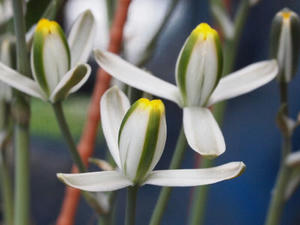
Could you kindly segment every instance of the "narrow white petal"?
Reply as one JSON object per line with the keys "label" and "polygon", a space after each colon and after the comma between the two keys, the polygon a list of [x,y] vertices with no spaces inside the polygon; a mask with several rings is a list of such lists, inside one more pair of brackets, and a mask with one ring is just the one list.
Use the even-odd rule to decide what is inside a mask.
{"label": "narrow white petal", "polygon": [[136,176],[141,157],[143,150],[145,139],[150,113],[149,111],[136,108],[131,114],[128,118],[120,134],[119,141],[120,158],[122,165],[122,169],[126,175],[128,177],[132,180],[134,180]]}
{"label": "narrow white petal", "polygon": [[264,85],[274,79],[278,73],[278,66],[275,60],[265,60],[267,61],[258,62],[250,65],[244,68],[226,76],[222,78],[214,91],[211,96],[209,100],[208,105],[212,105],[218,102],[244,94],[256,89]]}
{"label": "narrow white petal", "polygon": [[215,157],[220,155],[224,152],[226,147],[223,135],[217,123],[209,109],[205,108],[195,107],[185,107],[183,113],[184,113],[183,118],[184,131],[188,142],[192,149],[204,156],[211,157]]}
{"label": "narrow white petal", "polygon": [[79,15],[71,29],[68,39],[69,47],[70,45],[71,57],[71,67],[75,66],[77,64],[81,63],[85,63],[88,59],[89,56],[92,49],[92,48],[96,29],[94,16],[90,10],[86,10],[86,11]]}
{"label": "narrow white petal", "polygon": [[285,163],[289,166],[291,167],[300,166],[300,151],[296,151],[298,152],[294,152],[288,155],[288,157],[286,159]]}
{"label": "narrow white petal", "polygon": [[58,34],[54,34],[46,37],[44,41],[43,51],[43,55],[44,69],[46,79],[50,89],[50,94],[55,88],[59,82],[68,71],[69,65],[68,57],[66,48],[63,43],[60,36]]}
{"label": "narrow white petal", "polygon": [[43,100],[47,100],[45,96],[45,95],[36,82],[29,78],[28,78],[21,74],[13,70],[1,63],[0,64],[0,81],[1,81],[14,88],[31,96],[39,98]]}
{"label": "narrow white petal", "polygon": [[109,149],[114,160],[118,167],[121,168],[119,153],[118,140],[118,135],[119,129],[121,125],[122,120],[130,105],[129,101],[126,95],[116,86],[114,86],[104,93],[101,99],[101,120],[103,132]]}
{"label": "narrow white petal", "polygon": [[116,55],[108,52],[104,52],[99,50],[94,51],[95,58],[98,64],[105,70],[117,79],[127,84],[136,88],[152,94],[172,101],[180,105],[181,105],[181,97],[178,88],[174,85],[164,81],[143,70],[138,68],[122,59]]}
{"label": "narrow white petal", "polygon": [[59,82],[55,89],[54,90],[51,94],[50,99],[51,102],[54,102],[65,99],[70,93],[75,91],[79,89],[87,80],[90,75],[91,71],[90,65],[86,64],[81,64],[75,67],[67,73],[65,75]]}
{"label": "narrow white petal", "polygon": [[279,40],[279,44],[277,58],[280,70],[285,70],[283,71],[279,71],[284,74],[285,78],[285,81],[290,81],[292,78],[293,58],[292,40],[291,33],[291,27],[290,20],[285,20],[284,18]]}
{"label": "narrow white petal", "polygon": [[113,191],[116,190],[132,185],[132,182],[130,181],[118,171],[103,171],[101,172],[93,172],[74,174],[65,174],[61,173],[57,174],[57,176],[61,181],[70,186],[84,191],[99,192]]}
{"label": "narrow white petal", "polygon": [[162,186],[184,187],[193,186],[207,185],[234,178],[238,176],[243,172],[245,168],[245,164],[242,162],[232,162],[219,166],[210,168],[198,169],[189,169],[167,170],[160,170],[151,172],[144,184],[148,184]]}
{"label": "narrow white petal", "polygon": [[222,7],[217,4],[213,4],[211,10],[212,8],[212,12],[216,19],[218,23],[219,23],[224,34],[228,39],[233,38],[233,37],[235,30],[234,24],[228,14],[226,10],[225,12]]}

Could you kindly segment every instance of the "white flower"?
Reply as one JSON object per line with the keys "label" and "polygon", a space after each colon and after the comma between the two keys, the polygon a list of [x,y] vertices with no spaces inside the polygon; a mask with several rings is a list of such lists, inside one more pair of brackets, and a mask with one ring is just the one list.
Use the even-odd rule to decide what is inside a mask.
{"label": "white flower", "polygon": [[164,81],[130,64],[112,53],[95,50],[95,57],[100,66],[110,74],[124,83],[152,94],[173,101],[183,108],[183,120],[185,135],[190,146],[199,153],[205,156],[215,157],[221,154],[225,151],[225,142],[221,131],[211,112],[208,107],[220,101],[235,97],[242,94],[249,92],[271,81],[278,74],[278,68],[276,60],[272,60],[255,63],[229,75],[220,79],[222,68],[222,53],[217,32],[211,28],[206,24],[200,24],[191,34],[186,41],[179,55],[176,68],[176,78],[177,86]]}
{"label": "white flower", "polygon": [[278,77],[280,81],[289,82],[296,73],[297,72],[299,55],[300,46],[299,42],[300,36],[300,20],[298,15],[294,12],[286,8],[278,12],[274,18],[272,23],[271,42],[271,55],[278,60],[279,68],[279,77]]}
{"label": "white flower", "polygon": [[31,58],[31,67],[33,74],[34,80],[28,78],[0,62],[0,80],[9,85],[29,95],[40,98],[46,101],[54,102],[62,100],[72,93],[78,90],[86,81],[90,75],[91,69],[89,65],[82,63],[86,62],[90,53],[92,46],[95,25],[94,18],[90,11],[86,11],[76,20],[71,30],[68,40],[66,40],[64,33],[61,28],[56,22],[43,19],[40,20],[36,27],[33,39]]}
{"label": "white flower", "polygon": [[246,166],[241,162],[233,162],[212,168],[204,169],[193,169],[161,170],[153,171],[161,156],[165,147],[166,135],[166,130],[165,110],[162,101],[156,100],[141,99],[136,102],[130,107],[128,98],[117,87],[113,87],[106,92],[101,100],[101,110],[103,131],[110,151],[117,166],[117,170],[111,171],[92,172],[77,174],[57,174],[58,178],[68,185],[83,190],[96,192],[116,190],[128,186],[149,184],[163,186],[191,186],[206,185],[233,178],[241,174]]}

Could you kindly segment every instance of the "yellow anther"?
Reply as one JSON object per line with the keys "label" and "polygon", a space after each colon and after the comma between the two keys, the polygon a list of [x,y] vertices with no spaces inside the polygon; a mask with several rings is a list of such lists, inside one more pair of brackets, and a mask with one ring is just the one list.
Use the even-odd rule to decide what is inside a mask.
{"label": "yellow anther", "polygon": [[212,28],[206,23],[202,23],[200,24],[193,30],[192,35],[195,35],[203,39],[204,40],[205,40],[210,36],[217,36],[218,34],[216,30]]}
{"label": "yellow anther", "polygon": [[49,34],[57,32],[57,27],[58,29],[59,25],[57,22],[48,20],[46,19],[42,19],[38,22],[37,26],[36,31],[38,31],[42,32],[46,34]]}
{"label": "yellow anther", "polygon": [[165,110],[164,105],[162,101],[158,99],[157,99],[150,101],[151,100],[144,98],[142,98],[138,100],[138,105],[139,105],[138,107],[143,109],[146,110],[152,111],[153,110],[157,110],[161,112],[162,114]]}

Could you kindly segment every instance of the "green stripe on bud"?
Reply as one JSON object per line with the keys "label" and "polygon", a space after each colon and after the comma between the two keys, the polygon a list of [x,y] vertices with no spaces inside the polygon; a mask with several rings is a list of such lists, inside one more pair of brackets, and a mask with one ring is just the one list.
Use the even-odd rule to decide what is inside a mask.
{"label": "green stripe on bud", "polygon": [[69,47],[64,33],[59,24],[54,21],[50,21],[46,19],[41,19],[37,25],[34,37],[31,58],[31,64],[34,77],[45,92],[49,96],[59,82],[65,74],[70,68],[70,64],[71,60]]}
{"label": "green stripe on bud", "polygon": [[166,133],[165,110],[162,101],[158,100],[154,100],[150,101],[147,99],[142,98],[133,104],[126,114],[122,122],[119,132],[119,146],[122,169],[125,175],[135,183],[142,183],[147,175],[155,166],[160,158],[164,148],[166,137]]}
{"label": "green stripe on bud", "polygon": [[187,39],[181,51],[177,60],[176,71],[176,81],[181,93],[186,106],[201,106],[205,105],[209,97],[216,86],[222,74],[223,63],[223,59],[219,36],[216,30],[212,29],[207,23],[202,23],[195,28]]}
{"label": "green stripe on bud", "polygon": [[293,77],[296,73],[299,56],[300,44],[300,21],[298,15],[294,12],[286,8],[276,14],[274,18],[272,23],[271,38],[271,57],[277,58],[279,66],[279,73],[278,78],[280,81],[289,82]]}

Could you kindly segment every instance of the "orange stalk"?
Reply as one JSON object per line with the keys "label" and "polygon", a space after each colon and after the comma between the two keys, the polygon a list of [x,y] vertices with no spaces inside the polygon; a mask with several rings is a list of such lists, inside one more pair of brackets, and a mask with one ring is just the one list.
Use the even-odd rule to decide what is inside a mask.
{"label": "orange stalk", "polygon": [[[79,152],[82,159],[85,164],[89,163],[88,162],[88,158],[92,156],[93,152],[94,152],[95,142],[100,121],[100,110],[99,103],[101,98],[104,93],[110,86],[111,76],[103,70],[99,68],[97,72],[97,77],[88,111],[87,119],[78,147]],[[116,11],[113,21],[110,34],[110,40],[108,48],[108,51],[115,53],[119,53],[121,49],[122,43],[124,26],[127,18],[128,10],[131,0],[119,0]],[[79,201],[80,195],[80,190],[68,187],[67,186],[64,199],[60,213],[57,219],[56,225],[73,225]],[[73,166],[72,171],[73,173],[77,172],[76,166]]]}

